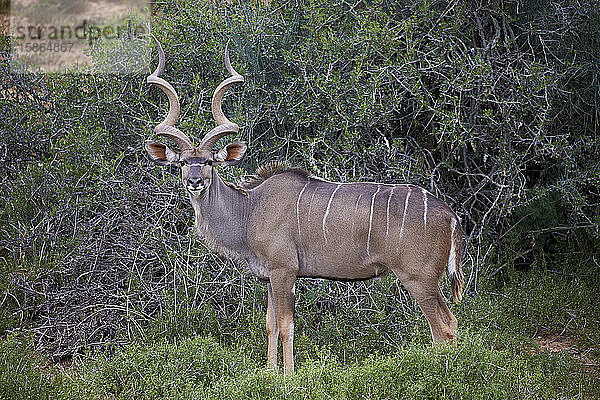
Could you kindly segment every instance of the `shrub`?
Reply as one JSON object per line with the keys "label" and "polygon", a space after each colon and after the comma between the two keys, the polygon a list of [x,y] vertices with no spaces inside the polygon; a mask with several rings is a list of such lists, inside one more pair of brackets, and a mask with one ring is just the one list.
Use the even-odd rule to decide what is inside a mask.
{"label": "shrub", "polygon": [[[566,266],[563,273],[590,276],[597,267],[589,253],[598,250],[599,157],[598,112],[593,106],[600,92],[597,59],[599,16],[597,2],[541,1],[538,9],[513,1],[478,5],[455,2],[276,1],[268,8],[245,2],[225,4],[179,0],[160,4],[154,32],[167,50],[168,64],[165,76],[179,90],[183,111],[178,127],[187,132],[204,132],[213,126],[208,106],[211,93],[224,76],[221,54],[226,38],[232,38],[233,62],[247,83],[233,90],[224,103],[231,120],[244,125],[241,134],[250,144],[247,170],[272,159],[284,159],[329,179],[419,183],[451,204],[463,219],[468,246],[465,268],[469,276],[467,291],[474,294],[491,276],[509,278],[524,251],[535,257],[525,260],[525,269],[533,265],[556,270],[555,261]],[[213,258],[191,234],[193,216],[174,169],[152,168],[143,154],[142,144],[167,108],[162,92],[146,85],[144,76],[14,74],[9,70],[5,45],[0,59],[0,136],[0,273],[0,287],[4,295],[1,326],[11,328],[33,322],[46,346],[59,358],[89,347],[110,347],[133,337],[166,333],[173,339],[193,333],[238,332],[248,320],[257,325],[256,311],[265,308],[264,290],[240,268]],[[397,315],[416,308],[404,293],[390,294],[393,285],[300,282],[298,293],[309,293],[321,284],[329,297],[301,300],[300,308],[324,310],[315,316],[301,316],[300,325],[334,331],[345,327],[328,319],[333,308],[363,303],[366,311],[353,317],[388,331],[404,332],[424,321],[416,316],[399,326]],[[182,325],[187,317],[199,323],[197,328]],[[419,338],[405,332],[403,344]],[[238,169],[226,173],[230,179],[243,173]],[[381,304],[395,300],[393,311]],[[236,335],[226,333],[222,339],[235,340]],[[367,309],[378,312],[363,319]],[[581,258],[583,267],[571,267]]]}

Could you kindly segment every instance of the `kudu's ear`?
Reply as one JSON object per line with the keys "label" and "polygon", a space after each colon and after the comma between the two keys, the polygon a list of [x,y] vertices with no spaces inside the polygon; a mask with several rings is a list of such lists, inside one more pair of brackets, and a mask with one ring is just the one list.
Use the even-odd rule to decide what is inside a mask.
{"label": "kudu's ear", "polygon": [[247,148],[247,143],[239,141],[235,141],[228,144],[220,150],[214,155],[214,161],[218,163],[230,166],[237,165],[244,158]]}
{"label": "kudu's ear", "polygon": [[179,154],[167,146],[161,143],[148,140],[145,143],[145,148],[148,154],[150,159],[155,163],[159,165],[167,165],[179,162],[180,158]]}

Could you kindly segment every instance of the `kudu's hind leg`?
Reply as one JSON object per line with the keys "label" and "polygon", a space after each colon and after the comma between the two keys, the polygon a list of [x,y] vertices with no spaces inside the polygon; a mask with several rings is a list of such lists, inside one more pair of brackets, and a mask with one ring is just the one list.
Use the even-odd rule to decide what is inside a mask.
{"label": "kudu's hind leg", "polygon": [[271,283],[268,283],[268,301],[266,319],[266,327],[268,338],[268,351],[267,353],[268,365],[275,369],[277,368],[277,359],[278,333],[276,316],[273,291],[272,288]]}
{"label": "kudu's hind leg", "polygon": [[444,322],[450,329],[451,337],[450,339],[454,341],[456,340],[455,332],[458,325],[458,321],[450,310],[446,302],[443,297],[438,288],[437,294],[438,300],[439,311],[443,318]]}
{"label": "kudu's hind leg", "polygon": [[456,338],[454,333],[457,325],[457,321],[446,305],[442,296],[437,287],[430,289],[430,293],[421,295],[417,298],[417,302],[428,321],[433,339],[438,342],[449,341],[455,344]]}
{"label": "kudu's hind leg", "polygon": [[273,298],[275,306],[275,315],[279,334],[282,340],[284,369],[285,373],[293,372],[294,366],[293,344],[294,328],[294,312],[295,302],[294,287],[296,276],[284,270],[276,270],[271,272],[270,282],[272,286]]}
{"label": "kudu's hind leg", "polygon": [[437,281],[430,280],[426,281],[411,280],[400,277],[403,285],[417,302],[420,308],[428,321],[433,339],[437,342],[442,342],[447,340],[455,343],[456,340],[455,331],[458,324],[456,319],[449,309],[440,292]]}

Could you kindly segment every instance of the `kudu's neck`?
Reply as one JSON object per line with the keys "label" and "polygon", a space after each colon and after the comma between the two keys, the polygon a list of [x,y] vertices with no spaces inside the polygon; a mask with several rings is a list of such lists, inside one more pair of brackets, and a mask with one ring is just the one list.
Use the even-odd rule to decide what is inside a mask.
{"label": "kudu's neck", "polygon": [[247,246],[246,238],[248,217],[250,212],[250,200],[246,195],[226,184],[213,168],[212,182],[207,192],[200,196],[190,198],[195,212],[196,226],[200,234],[219,252],[227,256],[246,257],[249,253]]}

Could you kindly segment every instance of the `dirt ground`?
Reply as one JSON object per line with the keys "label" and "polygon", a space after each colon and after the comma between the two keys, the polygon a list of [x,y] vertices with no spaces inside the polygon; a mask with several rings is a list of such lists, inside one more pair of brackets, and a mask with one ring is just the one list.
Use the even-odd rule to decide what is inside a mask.
{"label": "dirt ground", "polygon": [[[598,363],[588,357],[595,349],[591,348],[585,349],[580,349],[574,344],[574,340],[570,336],[564,335],[547,335],[543,336],[538,336],[535,340],[539,346],[541,351],[547,351],[551,353],[558,353],[566,351],[577,360],[579,360],[587,371],[595,374],[600,372]],[[533,354],[537,354],[537,351],[533,349]]]}

